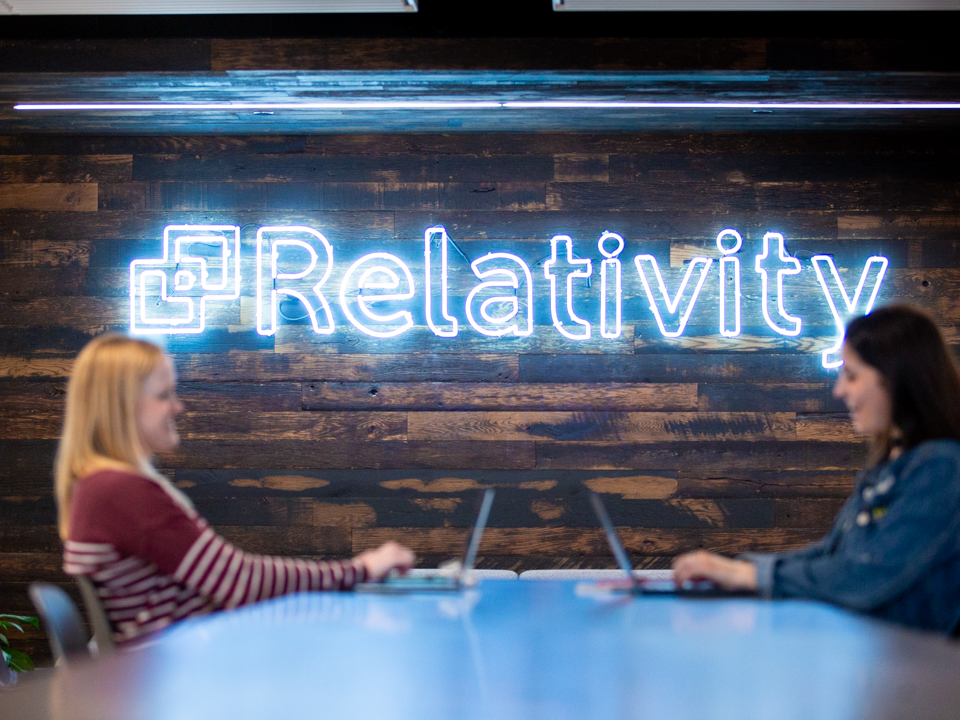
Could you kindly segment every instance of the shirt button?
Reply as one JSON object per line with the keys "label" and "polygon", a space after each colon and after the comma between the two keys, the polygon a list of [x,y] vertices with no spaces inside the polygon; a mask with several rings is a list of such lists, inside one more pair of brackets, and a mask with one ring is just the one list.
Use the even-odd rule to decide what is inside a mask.
{"label": "shirt button", "polygon": [[872,501],[876,495],[875,491],[872,487],[868,487],[863,490],[862,495],[863,499],[868,502]]}
{"label": "shirt button", "polygon": [[867,525],[870,521],[870,516],[868,512],[862,510],[856,517],[856,521],[858,525],[862,527]]}

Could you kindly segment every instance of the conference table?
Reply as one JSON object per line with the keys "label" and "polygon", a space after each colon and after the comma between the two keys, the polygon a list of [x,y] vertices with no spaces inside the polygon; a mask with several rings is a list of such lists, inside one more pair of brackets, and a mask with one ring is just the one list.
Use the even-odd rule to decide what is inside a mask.
{"label": "conference table", "polygon": [[569,581],[486,580],[461,593],[390,595],[354,593],[302,594],[182,623],[163,632],[148,646],[98,661],[77,663],[0,693],[0,717],[12,720],[134,720],[354,718],[492,718],[501,719],[624,718],[745,719],[960,718],[960,647],[942,638],[905,630],[816,602],[726,598],[632,597],[628,595],[590,592],[592,586]]}

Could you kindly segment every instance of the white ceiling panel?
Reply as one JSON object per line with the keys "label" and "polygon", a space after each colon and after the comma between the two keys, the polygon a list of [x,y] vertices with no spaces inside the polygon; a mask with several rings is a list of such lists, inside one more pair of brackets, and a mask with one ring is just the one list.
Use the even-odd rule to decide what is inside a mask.
{"label": "white ceiling panel", "polygon": [[74,0],[0,0],[0,14],[15,15],[161,15],[216,14],[346,13],[372,13],[417,12],[417,0]]}

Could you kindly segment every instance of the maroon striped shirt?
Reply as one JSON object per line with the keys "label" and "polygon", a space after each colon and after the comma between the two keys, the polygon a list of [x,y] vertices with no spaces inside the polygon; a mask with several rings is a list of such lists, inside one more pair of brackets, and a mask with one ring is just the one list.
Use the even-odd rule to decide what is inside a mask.
{"label": "maroon striped shirt", "polygon": [[257,555],[243,552],[215,533],[201,516],[182,507],[157,482],[136,474],[105,469],[84,477],[76,485],[70,511],[70,530],[64,553],[64,569],[68,574],[88,576],[96,587],[118,643],[131,642],[183,618],[229,608],[295,592],[348,589],[367,578],[364,566],[355,560],[329,562]]}

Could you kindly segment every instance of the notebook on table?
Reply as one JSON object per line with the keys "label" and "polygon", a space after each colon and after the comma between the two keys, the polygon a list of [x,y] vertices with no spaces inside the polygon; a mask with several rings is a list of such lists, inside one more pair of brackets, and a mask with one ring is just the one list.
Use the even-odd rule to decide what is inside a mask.
{"label": "notebook on table", "polygon": [[748,596],[756,594],[748,591],[727,590],[710,581],[688,581],[679,586],[672,580],[660,580],[639,578],[634,575],[632,566],[604,505],[598,494],[592,492],[590,498],[594,510],[604,530],[610,548],[619,566],[625,572],[625,578],[619,581],[595,583],[595,588],[608,590],[625,591],[635,594],[654,595],[673,595],[697,597],[717,597]]}
{"label": "notebook on table", "polygon": [[462,559],[453,562],[449,572],[443,572],[443,567],[438,575],[426,577],[412,577],[400,575],[389,575],[381,581],[357,584],[354,588],[357,592],[363,592],[385,594],[399,594],[415,592],[455,592],[465,587],[466,581],[475,561],[484,529],[490,513],[495,493],[494,489],[488,489],[483,492],[481,506]]}

